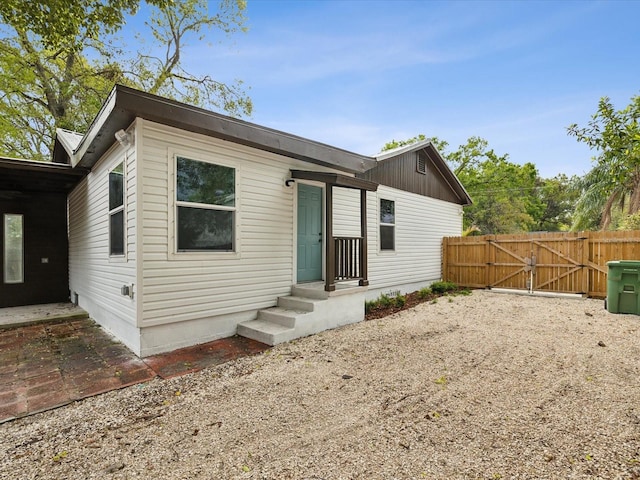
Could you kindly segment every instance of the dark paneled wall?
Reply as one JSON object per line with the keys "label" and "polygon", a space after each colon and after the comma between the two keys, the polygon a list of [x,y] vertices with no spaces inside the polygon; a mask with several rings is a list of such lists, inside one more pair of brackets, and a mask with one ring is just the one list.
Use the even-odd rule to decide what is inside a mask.
{"label": "dark paneled wall", "polygon": [[[0,191],[0,307],[47,303],[64,302],[69,300],[68,280],[68,254],[66,193],[39,193],[25,192],[19,193]],[[4,213],[24,214],[24,283],[16,284],[4,284],[4,268]]]}
{"label": "dark paneled wall", "polygon": [[[410,152],[378,162],[377,166],[357,176],[364,179],[376,182],[383,185],[454,203],[463,204],[464,200],[455,192],[425,150]],[[418,155],[422,155],[425,160],[426,174],[418,173],[417,168]]]}

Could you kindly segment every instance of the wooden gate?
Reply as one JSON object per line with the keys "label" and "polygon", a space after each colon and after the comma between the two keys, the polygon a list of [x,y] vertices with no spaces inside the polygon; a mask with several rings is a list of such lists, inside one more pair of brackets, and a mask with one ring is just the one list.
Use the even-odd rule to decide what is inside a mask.
{"label": "wooden gate", "polygon": [[443,239],[443,278],[465,286],[481,288],[501,288],[581,294],[598,297],[606,297],[606,262],[611,260],[640,259],[640,231],[628,232],[599,232],[553,233],[515,235],[492,235],[473,237],[452,237]]}

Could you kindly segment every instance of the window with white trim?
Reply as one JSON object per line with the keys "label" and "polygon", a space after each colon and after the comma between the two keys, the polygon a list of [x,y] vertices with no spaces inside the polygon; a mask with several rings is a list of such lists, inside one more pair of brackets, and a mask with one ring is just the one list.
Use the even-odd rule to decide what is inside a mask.
{"label": "window with white trim", "polygon": [[125,256],[125,223],[124,200],[124,162],[122,162],[109,172],[109,252],[110,256]]}
{"label": "window with white trim", "polygon": [[380,199],[380,216],[379,220],[380,238],[380,251],[395,251],[395,201],[384,199]]}
{"label": "window with white trim", "polygon": [[236,201],[236,172],[234,168],[182,157],[176,157],[176,243],[178,252],[197,251],[219,251],[234,252]]}
{"label": "window with white trim", "polygon": [[22,214],[4,214],[3,219],[3,246],[3,262],[4,268],[3,277],[4,283],[11,284],[24,283],[24,222]]}

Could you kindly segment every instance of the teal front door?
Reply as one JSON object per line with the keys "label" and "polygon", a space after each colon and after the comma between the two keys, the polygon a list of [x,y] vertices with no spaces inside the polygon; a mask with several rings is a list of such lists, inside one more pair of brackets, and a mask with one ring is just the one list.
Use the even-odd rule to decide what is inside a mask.
{"label": "teal front door", "polygon": [[322,210],[322,188],[298,183],[297,245],[297,282],[305,282],[322,280]]}

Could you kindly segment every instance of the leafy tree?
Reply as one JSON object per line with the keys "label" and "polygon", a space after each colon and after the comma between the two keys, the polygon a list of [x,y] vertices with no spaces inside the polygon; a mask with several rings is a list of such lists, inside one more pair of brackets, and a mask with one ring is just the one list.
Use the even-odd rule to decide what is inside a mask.
{"label": "leafy tree", "polygon": [[424,134],[418,134],[420,135],[404,140],[392,140],[384,145],[381,151],[386,151],[391,150],[423,141],[427,138]]}
{"label": "leafy tree", "polygon": [[[427,137],[423,134],[419,134],[416,136],[408,139],[402,140],[392,140],[388,142],[382,147],[381,151],[387,151],[413,144],[427,140]],[[448,144],[446,141],[441,140],[437,137],[430,137],[429,140],[435,147],[441,153],[447,148]]]}
{"label": "leafy tree", "polygon": [[584,128],[574,124],[568,127],[568,134],[585,143],[597,153],[593,158],[595,164],[591,171],[586,174],[579,184],[581,195],[576,207],[576,215],[572,228],[578,230],[593,226],[594,219],[598,219],[600,229],[610,228],[616,207],[632,216],[640,210],[640,119],[640,96],[634,96],[627,107],[621,110],[616,110],[608,97],[603,97],[599,102],[597,111]]}
{"label": "leafy tree", "polygon": [[574,206],[579,196],[579,191],[576,187],[579,180],[578,177],[568,177],[564,174],[560,174],[550,179],[539,179],[536,193],[543,207],[539,214],[534,217],[535,223],[532,229],[538,231],[568,231],[571,226]]}
{"label": "leafy tree", "polygon": [[[520,165],[510,162],[507,155],[497,155],[485,139],[473,135],[455,151],[447,151],[448,143],[435,137],[431,140],[436,146],[474,201],[473,205],[464,208],[464,235],[512,233],[541,230],[548,231],[568,230],[571,221],[572,209],[578,194],[574,186],[577,179],[559,175],[551,179],[540,179],[536,166],[531,163]],[[413,144],[425,139],[425,135],[419,135],[408,140],[388,142],[384,149]]]}
{"label": "leafy tree", "polygon": [[618,230],[640,230],[640,212],[633,213],[635,214],[625,216],[620,222],[618,226]]}
{"label": "leafy tree", "polygon": [[507,154],[500,156],[490,149],[486,140],[479,137],[470,137],[466,144],[460,145],[458,150],[444,154],[451,167],[474,201],[473,205],[464,208],[464,228],[473,230],[473,226],[482,234],[516,233],[530,230],[536,224],[535,220],[544,208],[543,204],[536,194],[536,189],[539,178],[537,168],[532,164],[518,165],[509,161]]}
{"label": "leafy tree", "polygon": [[488,150],[488,142],[482,138],[474,136],[469,138],[466,144],[459,146],[458,150],[447,154],[447,159],[455,174],[457,175],[464,171],[468,171],[477,168],[486,156],[495,156],[494,150]]}
{"label": "leafy tree", "polygon": [[531,230],[535,223],[534,217],[541,208],[540,200],[535,196],[535,187],[538,176],[536,167],[530,163],[521,166],[508,161],[507,155],[498,156],[489,152],[475,169],[461,171],[458,176],[474,200],[474,204],[465,208],[464,219],[464,227],[475,226],[484,234],[491,233],[495,234],[516,233]]}
{"label": "leafy tree", "polygon": [[252,105],[239,82],[229,85],[218,82],[208,75],[196,77],[183,68],[182,53],[189,40],[201,40],[213,30],[227,35],[244,30],[245,0],[222,0],[216,13],[210,16],[208,3],[204,0],[146,0],[151,15],[146,23],[147,31],[140,33],[139,38],[152,39],[148,50],[129,55],[130,50],[116,35],[138,8],[140,0],[35,0],[28,2],[21,0],[5,0],[0,3],[1,32],[0,45],[0,152],[5,155],[45,160],[49,155],[56,128],[85,131],[99,109],[103,100],[116,82],[205,107],[223,109],[233,115],[250,114]]}

